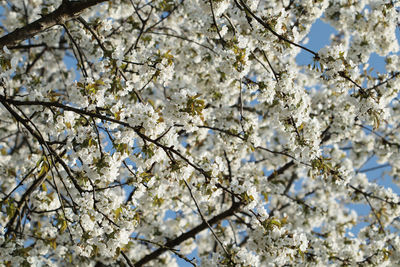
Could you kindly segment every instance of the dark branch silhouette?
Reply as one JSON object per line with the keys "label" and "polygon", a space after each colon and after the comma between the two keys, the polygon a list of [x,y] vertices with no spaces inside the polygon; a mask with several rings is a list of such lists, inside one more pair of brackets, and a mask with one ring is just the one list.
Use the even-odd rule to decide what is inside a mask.
{"label": "dark branch silhouette", "polygon": [[40,33],[56,25],[60,25],[78,16],[86,9],[98,4],[107,1],[105,0],[88,0],[76,1],[72,2],[64,0],[60,6],[56,10],[29,24],[21,28],[18,28],[12,32],[0,38],[0,47],[6,46],[10,46],[15,45],[27,39],[31,38]]}

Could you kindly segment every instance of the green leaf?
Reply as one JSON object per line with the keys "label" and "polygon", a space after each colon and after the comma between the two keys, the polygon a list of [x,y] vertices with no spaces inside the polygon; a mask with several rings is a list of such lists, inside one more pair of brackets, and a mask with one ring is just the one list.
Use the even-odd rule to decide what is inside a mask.
{"label": "green leaf", "polygon": [[120,218],[122,211],[123,211],[121,207],[117,208],[114,212],[116,221],[117,220]]}
{"label": "green leaf", "polygon": [[49,164],[48,166],[47,162],[44,161],[42,165],[41,169],[38,175],[41,176],[45,175],[49,169]]}
{"label": "green leaf", "polygon": [[60,233],[62,233],[66,230],[68,225],[67,226],[67,221],[64,219],[62,219],[61,222]]}

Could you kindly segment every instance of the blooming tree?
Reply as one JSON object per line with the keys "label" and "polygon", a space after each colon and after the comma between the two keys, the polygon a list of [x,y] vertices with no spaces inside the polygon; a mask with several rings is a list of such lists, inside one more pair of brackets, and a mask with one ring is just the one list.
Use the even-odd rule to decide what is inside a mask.
{"label": "blooming tree", "polygon": [[[0,125],[0,266],[72,265],[81,266],[176,266],[179,258],[195,266],[368,266],[397,266],[400,262],[400,197],[390,188],[381,186],[367,174],[372,170],[384,167],[392,185],[399,184],[400,158],[399,47],[395,32],[399,24],[400,3],[396,1],[368,0],[286,0],[280,1],[228,0],[24,0],[3,1],[1,22]],[[318,51],[307,48],[307,36],[313,23],[320,18],[337,30],[329,45]],[[386,58],[386,73],[372,74],[368,61],[372,52]],[[309,65],[298,65],[295,57],[301,52],[309,54]],[[361,205],[366,212],[357,212],[354,204]],[[368,167],[372,158],[376,166]]]}

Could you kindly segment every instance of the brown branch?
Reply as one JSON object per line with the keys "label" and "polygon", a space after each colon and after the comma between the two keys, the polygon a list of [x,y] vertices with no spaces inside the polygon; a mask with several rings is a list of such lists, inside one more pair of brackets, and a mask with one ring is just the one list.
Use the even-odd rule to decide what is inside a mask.
{"label": "brown branch", "polygon": [[275,70],[269,60],[264,50],[260,49],[260,50],[272,71],[275,78],[278,83],[279,80],[279,75]]}
{"label": "brown branch", "polygon": [[[29,132],[40,144],[43,148],[46,147],[50,154],[54,155],[56,159],[56,162],[60,163],[64,169],[67,173],[77,190],[81,193],[86,191],[81,188],[71,173],[69,168],[62,158],[56,152],[53,148],[49,146],[48,142],[44,139],[40,132],[35,126],[31,120],[24,114],[25,119],[20,116],[17,112],[13,110],[9,104],[13,104],[18,108],[20,112],[22,112],[16,104],[12,103],[7,99],[3,96],[0,95],[0,102],[18,122],[22,124]],[[34,128],[31,127],[28,122],[32,124]]]}
{"label": "brown branch", "polygon": [[212,16],[214,26],[215,26],[220,40],[223,47],[224,49],[225,47],[225,41],[221,35],[215,16],[213,4],[213,0],[209,0]]}
{"label": "brown branch", "polygon": [[212,234],[223,250],[228,258],[229,258],[230,262],[233,263],[232,258],[232,256],[225,247],[223,243],[216,234],[212,227],[211,226],[205,218],[205,217],[202,212],[197,201],[192,192],[192,190],[185,179],[183,179],[184,182],[189,191],[191,197],[194,202],[198,212],[203,222],[204,223],[206,224]]}
{"label": "brown branch", "polygon": [[[307,48],[292,41],[291,41],[282,35],[281,35],[274,31],[270,25],[262,20],[260,17],[256,16],[244,2],[243,0],[239,0],[242,7],[246,12],[247,13],[249,14],[258,22],[265,28],[280,40],[288,43],[292,45],[300,48],[312,54],[315,58],[319,58],[318,53],[315,52]],[[236,5],[240,8],[240,7],[239,3],[235,0]]]}
{"label": "brown branch", "polygon": [[272,181],[274,179],[278,176],[282,174],[288,169],[294,165],[296,165],[295,164],[294,160],[291,161],[282,166],[278,169],[274,171],[273,172],[273,173],[268,176],[267,179],[268,181]]}
{"label": "brown branch", "polygon": [[[191,264],[191,265],[196,267],[197,266],[193,261],[195,260],[194,256],[191,260],[184,255],[178,252],[180,250],[175,249],[167,248],[169,251],[173,253],[180,258]],[[141,243],[146,243],[155,245],[159,247],[164,247],[164,245],[148,240],[141,238],[136,237],[136,238],[133,239],[143,242]],[[125,259],[126,259],[128,263],[128,265],[133,267],[132,263],[130,263],[130,261],[126,256],[123,255]],[[122,252],[121,253],[122,255]],[[128,261],[129,260],[129,263]]]}
{"label": "brown branch", "polygon": [[28,50],[32,48],[45,47],[49,48],[47,49],[65,50],[70,49],[70,47],[56,46],[49,46],[45,43],[39,43],[37,44],[19,45],[13,46],[9,46],[8,49],[13,50],[17,50],[21,49]]}
{"label": "brown branch", "polygon": [[40,33],[56,25],[63,24],[68,21],[78,16],[86,9],[98,4],[107,1],[105,0],[83,0],[81,1],[73,1],[75,2],[64,1],[56,10],[29,24],[21,28],[18,28],[12,32],[0,38],[0,47],[6,46],[10,46],[15,45],[27,39],[31,38]]}
{"label": "brown branch", "polygon": [[172,248],[180,244],[190,238],[194,238],[197,234],[204,230],[208,228],[208,225],[212,225],[221,221],[234,214],[240,207],[242,203],[236,202],[235,201],[229,209],[219,214],[207,221],[207,223],[204,222],[196,227],[182,234],[176,238],[169,241],[164,244],[164,247],[159,248],[151,253],[147,255],[134,264],[135,267],[142,266],[158,257],[166,251],[170,249],[167,248]]}
{"label": "brown branch", "polygon": [[395,72],[391,77],[371,87],[366,89],[368,91],[373,90],[377,88],[382,85],[386,84],[387,83],[391,80],[395,78],[400,75],[400,72]]}
{"label": "brown branch", "polygon": [[215,54],[218,54],[213,49],[208,46],[191,39],[187,38],[189,37],[182,36],[175,34],[168,33],[162,32],[146,31],[145,34],[166,35],[164,36],[166,36],[175,38],[183,40],[188,42],[193,43],[199,46],[203,47],[207,49]]}
{"label": "brown branch", "polygon": [[33,63],[29,63],[29,61],[26,69],[26,73],[29,73],[32,68],[37,62],[44,54],[48,48],[49,47],[45,46],[42,51],[38,54],[37,54],[35,58],[32,62]]}
{"label": "brown branch", "polygon": [[101,114],[90,112],[84,109],[76,108],[69,106],[63,104],[58,102],[33,101],[23,101],[11,99],[4,96],[0,95],[0,101],[4,101],[11,104],[18,106],[26,105],[30,106],[34,106],[38,105],[50,108],[51,107],[55,107],[60,108],[64,110],[71,111],[79,114],[101,119],[106,121],[115,123],[128,127],[133,128],[128,123],[121,121],[115,119]]}
{"label": "brown branch", "polygon": [[46,107],[56,107],[61,108],[64,110],[72,111],[78,114],[85,115],[92,117],[101,119],[105,121],[111,122],[133,129],[142,139],[152,143],[163,149],[164,151],[168,151],[178,156],[191,166],[202,174],[209,182],[210,177],[211,178],[209,173],[205,171],[189,160],[177,150],[172,147],[170,147],[163,145],[157,141],[152,139],[140,132],[140,127],[132,127],[129,123],[118,120],[101,114],[90,112],[83,109],[76,108],[64,105],[58,102],[33,101],[24,101],[14,100],[1,95],[0,96],[0,102],[5,104],[9,103],[17,106],[24,105],[38,105]]}
{"label": "brown branch", "polygon": [[[85,28],[90,32],[97,42],[100,47],[103,51],[105,56],[111,59],[112,59],[111,55],[111,51],[106,48],[102,42],[100,38],[97,34],[90,26],[82,17],[78,17],[77,20],[84,25]],[[133,88],[133,90],[135,94],[141,103],[146,103],[140,94],[137,90],[138,89]],[[126,81],[128,81],[125,75],[124,74],[124,70],[120,69],[117,65],[117,70],[121,75],[124,79]]]}
{"label": "brown branch", "polygon": [[374,207],[371,203],[367,196],[365,195],[363,195],[367,202],[378,223],[379,225],[380,231],[381,233],[386,234],[385,228],[384,227],[381,221],[379,216],[376,211]]}

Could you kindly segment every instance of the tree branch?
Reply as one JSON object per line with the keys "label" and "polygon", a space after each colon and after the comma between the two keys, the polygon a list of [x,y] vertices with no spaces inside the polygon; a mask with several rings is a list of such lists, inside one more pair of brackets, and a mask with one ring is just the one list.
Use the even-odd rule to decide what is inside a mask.
{"label": "tree branch", "polygon": [[12,32],[0,38],[0,48],[6,46],[15,45],[27,39],[31,38],[40,33],[54,26],[59,24],[63,24],[67,21],[72,19],[78,16],[86,9],[90,7],[106,1],[108,0],[84,0],[80,1],[73,1],[75,2],[64,1],[56,10],[29,24],[21,28],[18,28]]}
{"label": "tree branch", "polygon": [[235,201],[229,209],[217,215],[206,222],[204,222],[196,227],[182,234],[176,238],[165,243],[163,247],[161,247],[149,254],[144,257],[134,264],[135,267],[143,266],[145,264],[155,259],[169,249],[174,247],[180,244],[186,240],[195,236],[202,231],[208,228],[208,225],[212,225],[228,217],[233,215],[240,207],[241,203]]}

